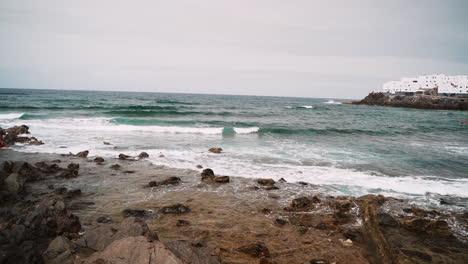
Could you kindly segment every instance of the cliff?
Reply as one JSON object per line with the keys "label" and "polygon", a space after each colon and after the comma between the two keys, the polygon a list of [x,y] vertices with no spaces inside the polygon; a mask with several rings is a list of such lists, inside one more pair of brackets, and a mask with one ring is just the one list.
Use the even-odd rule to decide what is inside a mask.
{"label": "cliff", "polygon": [[420,94],[411,96],[397,95],[389,95],[379,92],[377,93],[371,93],[360,101],[355,102],[351,102],[351,104],[362,105],[375,105],[379,106],[402,107],[409,108],[428,109],[451,110],[468,110],[468,98],[458,97],[437,96]]}

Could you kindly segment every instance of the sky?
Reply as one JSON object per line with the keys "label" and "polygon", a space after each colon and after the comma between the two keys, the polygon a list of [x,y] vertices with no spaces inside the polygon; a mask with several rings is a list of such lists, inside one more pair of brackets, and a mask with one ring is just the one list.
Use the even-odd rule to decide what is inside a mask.
{"label": "sky", "polygon": [[375,90],[382,90],[382,82],[413,76],[436,73],[455,74],[468,74],[468,1],[436,0],[391,1],[371,0],[365,1],[265,0],[172,0],[168,1],[70,0],[0,0],[0,87],[9,88],[104,90],[193,93],[260,95],[358,99]]}

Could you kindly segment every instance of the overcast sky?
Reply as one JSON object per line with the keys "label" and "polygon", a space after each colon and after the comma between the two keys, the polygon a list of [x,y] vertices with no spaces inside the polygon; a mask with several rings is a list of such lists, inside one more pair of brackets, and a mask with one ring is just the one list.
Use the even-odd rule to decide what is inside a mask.
{"label": "overcast sky", "polygon": [[21,88],[111,90],[293,96],[332,98],[359,98],[373,90],[380,90],[383,82],[406,76],[437,73],[468,74],[468,1],[432,1],[428,0],[414,1],[355,1],[237,0],[233,1],[213,0],[122,1],[112,0],[73,1],[59,0],[0,0],[0,87]]}

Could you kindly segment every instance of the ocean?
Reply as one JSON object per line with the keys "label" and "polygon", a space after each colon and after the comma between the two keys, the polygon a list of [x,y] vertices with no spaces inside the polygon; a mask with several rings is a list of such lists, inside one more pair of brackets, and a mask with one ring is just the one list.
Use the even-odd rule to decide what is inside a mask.
{"label": "ocean", "polygon": [[[468,118],[468,112],[411,109],[340,104],[344,100],[330,99],[158,93],[77,91],[5,89],[0,89],[0,127],[27,124],[33,136],[45,142],[43,146],[16,145],[11,148],[20,152],[65,153],[89,150],[90,156],[115,157],[119,154],[136,155],[145,150],[150,156],[149,160],[155,164],[182,169],[195,169],[198,164],[214,169],[216,174],[242,177],[284,179],[291,183],[301,181],[320,185],[323,192],[335,195],[349,195],[380,194],[407,199],[415,203],[437,207],[441,198],[453,201],[453,210],[466,210],[468,195],[468,126],[459,123]],[[223,148],[223,154],[214,154],[207,151],[213,147]],[[112,143],[105,146],[104,141]]]}

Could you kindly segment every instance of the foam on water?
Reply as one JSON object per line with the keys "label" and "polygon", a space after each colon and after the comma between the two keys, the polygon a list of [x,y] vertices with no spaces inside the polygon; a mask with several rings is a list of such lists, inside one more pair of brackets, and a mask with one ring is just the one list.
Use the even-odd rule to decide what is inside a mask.
{"label": "foam on water", "polygon": [[341,102],[337,102],[333,100],[329,100],[329,101],[323,103],[328,104],[343,104]]}
{"label": "foam on water", "polygon": [[24,114],[25,113],[10,113],[6,114],[0,114],[0,121],[7,120],[17,119],[21,118]]}

